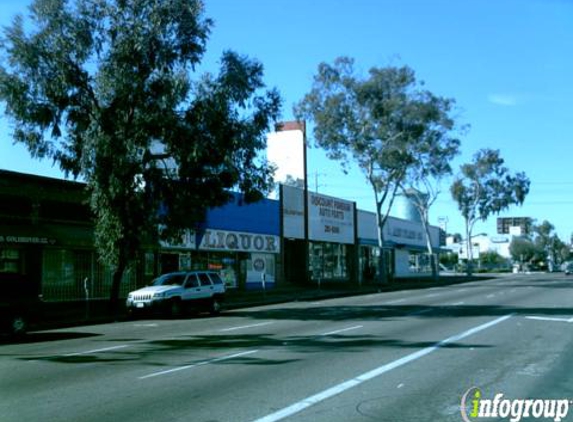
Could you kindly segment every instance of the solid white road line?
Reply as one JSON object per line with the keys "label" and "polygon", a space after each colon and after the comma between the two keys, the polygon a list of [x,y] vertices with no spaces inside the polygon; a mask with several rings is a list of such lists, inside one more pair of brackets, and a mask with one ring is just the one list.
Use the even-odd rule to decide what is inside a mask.
{"label": "solid white road line", "polygon": [[573,322],[573,318],[565,319],[567,318],[547,317],[527,316],[527,319],[544,321],[561,322],[571,323]]}
{"label": "solid white road line", "polygon": [[400,299],[389,301],[382,304],[385,305],[396,304],[405,302],[408,299],[403,298],[401,299]]}
{"label": "solid white road line", "polygon": [[229,332],[238,330],[251,328],[264,326],[273,324],[275,322],[263,322],[265,323],[260,323],[248,325],[234,327],[222,329],[218,330],[221,332]]}
{"label": "solid white road line", "polygon": [[333,335],[349,331],[361,328],[364,326],[362,325],[358,325],[356,326],[350,327],[333,331],[322,334],[320,335],[322,336],[326,336]]}
{"label": "solid white road line", "polygon": [[104,348],[81,352],[71,353],[63,355],[63,356],[67,357],[84,355],[111,351],[129,347],[129,345],[118,345],[120,346],[116,346]]}
{"label": "solid white road line", "polygon": [[254,422],[275,422],[291,416],[304,410],[312,406],[377,377],[385,373],[419,359],[439,349],[444,346],[458,341],[484,330],[492,327],[512,317],[514,314],[510,314],[475,327],[441,341],[432,346],[425,348],[394,361],[362,374],[354,378],[311,396],[278,411],[253,421]]}
{"label": "solid white road line", "polygon": [[236,358],[252,354],[258,352],[258,350],[251,350],[247,351],[212,359],[199,362],[195,364],[172,368],[173,369],[152,373],[138,378],[142,380],[168,374],[197,367],[219,362]]}

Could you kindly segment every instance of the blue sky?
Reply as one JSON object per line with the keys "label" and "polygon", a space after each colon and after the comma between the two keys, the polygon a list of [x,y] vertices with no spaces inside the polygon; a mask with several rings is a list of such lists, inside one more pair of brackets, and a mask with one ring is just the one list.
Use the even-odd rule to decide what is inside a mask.
{"label": "blue sky", "polygon": [[[218,0],[206,0],[206,15],[215,20],[202,70],[216,71],[218,59],[224,50],[232,49],[263,62],[267,84],[278,88],[284,100],[283,119],[292,119],[292,106],[308,91],[318,64],[345,55],[355,58],[357,68],[365,73],[372,66],[409,65],[434,93],[456,99],[460,124],[470,124],[471,129],[462,139],[462,155],[453,163],[456,171],[461,163],[469,161],[478,149],[487,147],[500,149],[508,167],[514,171],[525,171],[532,181],[531,191],[523,207],[513,207],[500,216],[528,216],[553,223],[562,239],[568,240],[573,231],[573,150],[570,100],[573,96],[573,0]],[[314,189],[316,173],[320,192],[356,201],[361,209],[374,210],[374,199],[359,170],[343,175],[338,164],[328,161],[320,150],[312,149],[309,154],[309,186]],[[60,177],[60,173],[47,162],[31,161],[24,148],[12,145],[8,121],[0,116],[0,168]],[[449,193],[450,179],[442,184],[442,193],[430,213],[432,223],[437,224],[438,217],[448,217],[448,232],[463,232],[463,222]],[[7,25],[15,12],[27,12],[22,1],[0,0],[0,25]],[[495,216],[475,227],[474,234],[483,231],[495,236]]]}

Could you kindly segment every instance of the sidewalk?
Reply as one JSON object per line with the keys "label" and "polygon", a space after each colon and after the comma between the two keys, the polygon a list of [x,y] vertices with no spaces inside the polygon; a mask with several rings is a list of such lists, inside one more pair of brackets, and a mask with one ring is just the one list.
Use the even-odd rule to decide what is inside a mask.
{"label": "sidewalk", "polygon": [[[469,279],[464,276],[442,276],[437,282],[425,279],[415,280],[400,280],[384,285],[369,284],[360,286],[355,284],[325,284],[321,286],[284,285],[265,291],[244,291],[228,290],[224,306],[225,310],[239,309],[249,307],[276,304],[294,301],[313,301],[332,298],[369,294],[386,291],[397,291],[449,285],[493,278],[493,275],[476,275]],[[45,303],[41,320],[31,324],[30,330],[42,330],[93,324],[110,323],[116,321],[123,321],[129,318],[126,310],[122,305],[117,316],[111,315],[108,300],[97,300],[87,302],[83,301],[77,302]]]}

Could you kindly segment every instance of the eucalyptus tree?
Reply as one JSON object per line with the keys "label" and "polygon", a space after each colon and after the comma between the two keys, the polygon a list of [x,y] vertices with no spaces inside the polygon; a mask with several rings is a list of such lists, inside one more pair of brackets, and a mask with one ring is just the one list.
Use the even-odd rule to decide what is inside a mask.
{"label": "eucalyptus tree", "polygon": [[[440,185],[444,178],[452,174],[451,161],[459,154],[460,140],[452,134],[456,128],[456,123],[450,114],[454,104],[452,100],[435,97],[432,93],[427,93],[428,101],[421,105],[427,108],[427,113],[435,113],[434,119],[428,119],[429,123],[413,153],[413,164],[409,167],[404,181],[400,184],[402,193],[415,207],[419,214],[425,234],[427,251],[430,256],[433,278],[437,278],[438,274],[437,267],[438,263],[431,237],[429,214],[430,209],[437,199],[440,193]],[[465,126],[460,130],[466,130]]]}
{"label": "eucalyptus tree", "polygon": [[557,266],[563,262],[563,251],[567,251],[568,247],[559,237],[557,233],[555,233],[555,226],[545,219],[540,225],[534,225],[533,230],[536,235],[534,241],[536,246],[546,253],[552,265]]}
{"label": "eucalyptus tree", "polygon": [[[384,228],[397,191],[408,179],[408,173],[419,167],[426,161],[423,156],[439,159],[431,151],[434,146],[441,148],[448,143],[453,151],[457,151],[457,142],[449,137],[449,131],[454,123],[449,114],[454,101],[435,96],[418,83],[413,70],[408,67],[372,67],[365,78],[354,71],[354,61],[346,56],[335,60],[333,64],[320,64],[311,89],[295,107],[295,115],[300,119],[306,119],[315,123],[313,131],[315,142],[319,147],[324,148],[331,159],[340,160],[345,171],[352,160],[362,171],[375,196],[379,247],[385,247]],[[385,254],[381,251],[379,265],[379,275],[386,280]]]}
{"label": "eucalyptus tree", "polygon": [[524,172],[518,172],[512,175],[509,169],[504,165],[505,161],[500,155],[499,150],[483,149],[475,154],[471,163],[463,164],[450,189],[453,198],[456,202],[465,222],[467,248],[469,260],[467,268],[468,275],[471,275],[472,269],[471,256],[473,258],[471,237],[474,226],[478,221],[486,221],[490,215],[497,214],[513,205],[522,205],[529,191],[530,181]]}
{"label": "eucalyptus tree", "polygon": [[272,186],[271,167],[256,158],[265,145],[265,134],[279,114],[280,99],[276,89],[265,90],[262,64],[230,51],[223,53],[218,73],[197,74],[213,22],[205,16],[201,0],[36,0],[30,5],[28,20],[18,14],[4,31],[0,46],[0,98],[13,125],[15,142],[25,144],[33,157],[52,159],[66,174],[86,181],[95,222],[95,240],[102,259],[115,268],[110,296],[113,304],[117,303],[122,274],[144,242],[156,243],[159,237],[171,237],[202,219],[206,207],[222,204],[228,200],[230,187],[240,189],[250,199],[257,199]]}

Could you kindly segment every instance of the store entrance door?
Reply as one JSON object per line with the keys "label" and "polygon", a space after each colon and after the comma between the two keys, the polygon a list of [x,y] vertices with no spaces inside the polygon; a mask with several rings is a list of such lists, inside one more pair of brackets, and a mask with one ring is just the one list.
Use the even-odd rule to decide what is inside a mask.
{"label": "store entrance door", "polygon": [[179,271],[179,254],[163,253],[161,255],[160,262],[161,274]]}

